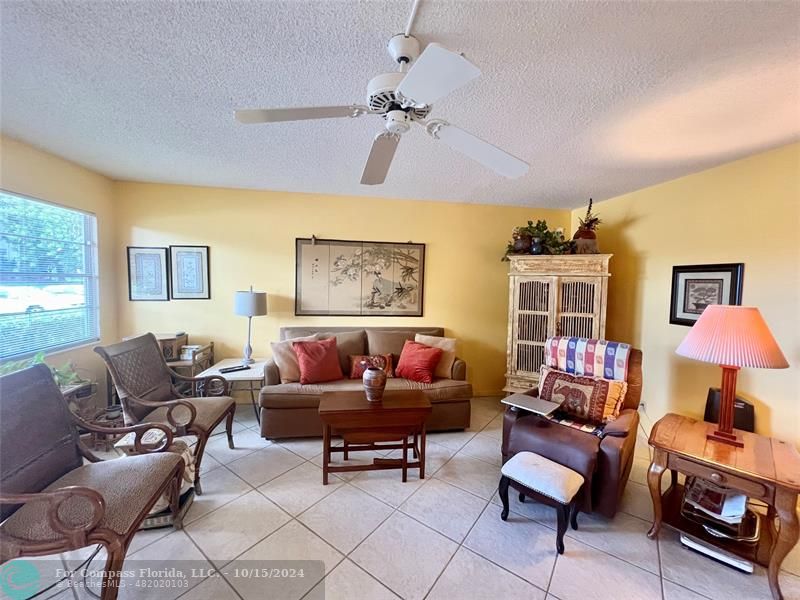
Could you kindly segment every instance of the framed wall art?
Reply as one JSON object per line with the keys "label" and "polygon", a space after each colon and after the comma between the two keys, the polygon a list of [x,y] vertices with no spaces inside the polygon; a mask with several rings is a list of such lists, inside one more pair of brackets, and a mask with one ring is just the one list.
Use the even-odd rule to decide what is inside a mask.
{"label": "framed wall art", "polygon": [[168,249],[164,247],[127,247],[128,278],[129,288],[129,301],[169,301],[168,258]]}
{"label": "framed wall art", "polygon": [[423,316],[423,304],[425,244],[297,238],[296,243],[296,280],[295,315],[368,316]]}
{"label": "framed wall art", "polygon": [[669,323],[689,326],[693,325],[708,305],[714,304],[731,305],[741,305],[743,271],[744,263],[729,263],[727,264],[714,264],[674,266],[672,273],[672,287]]}
{"label": "framed wall art", "polygon": [[172,245],[169,247],[170,253],[171,279],[171,298],[176,299],[210,299],[209,246],[180,246]]}

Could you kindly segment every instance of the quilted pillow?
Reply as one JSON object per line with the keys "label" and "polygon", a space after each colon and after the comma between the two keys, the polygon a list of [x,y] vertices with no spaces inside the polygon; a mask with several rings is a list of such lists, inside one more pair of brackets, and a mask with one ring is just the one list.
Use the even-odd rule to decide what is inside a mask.
{"label": "quilted pillow", "polygon": [[350,363],[350,379],[361,379],[365,370],[369,367],[374,367],[383,370],[389,378],[393,377],[393,363],[391,354],[383,355],[352,355],[349,357]]}
{"label": "quilted pillow", "polygon": [[441,359],[443,353],[442,349],[428,346],[409,340],[404,345],[398,363],[396,370],[396,376],[418,382],[429,384],[433,382],[434,372],[437,365]]}
{"label": "quilted pillow", "polygon": [[271,348],[274,362],[278,368],[281,383],[288,383],[300,381],[300,369],[296,354],[293,348],[292,343],[300,341],[314,341],[318,339],[318,333],[313,335],[288,339],[280,342],[271,342]]}
{"label": "quilted pillow", "polygon": [[591,423],[604,424],[615,419],[618,415],[623,404],[627,388],[627,383],[623,381],[584,376],[578,376],[555,370],[542,365],[539,383],[539,394],[542,399],[561,403],[560,410]]}
{"label": "quilted pillow", "polygon": [[302,342],[293,342],[293,347],[297,356],[300,370],[300,384],[306,384],[319,383],[343,379],[342,372],[337,351],[336,338],[326,340]]}

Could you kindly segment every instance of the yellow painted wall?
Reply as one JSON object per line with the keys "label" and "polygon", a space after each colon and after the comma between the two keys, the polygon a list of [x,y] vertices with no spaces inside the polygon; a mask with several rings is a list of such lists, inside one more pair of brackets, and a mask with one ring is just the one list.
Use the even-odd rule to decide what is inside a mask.
{"label": "yellow painted wall", "polygon": [[[246,338],[246,319],[233,315],[233,292],[252,285],[269,293],[269,316],[253,319],[254,356],[267,354],[269,341],[278,339],[278,328],[283,325],[380,326],[442,326],[460,342],[458,353],[467,361],[469,377],[477,394],[499,393],[504,383],[507,316],[507,264],[499,262],[513,227],[535,217],[546,219],[553,227],[569,225],[570,212],[510,207],[250,191],[122,182],[115,184],[117,236],[116,268],[119,274],[126,273],[126,245],[165,246],[172,244],[210,245],[211,301],[129,302],[125,276],[117,278],[119,335],[130,335],[146,331],[167,332],[185,330],[193,341],[213,340],[219,357],[239,357]],[[295,238],[313,235],[322,238],[425,242],[426,246],[424,317],[294,317]]]}
{"label": "yellow painted wall", "polygon": [[[112,180],[63,159],[2,135],[0,139],[0,188],[60,205],[93,213],[97,216],[98,236],[98,259],[99,263],[101,343],[110,343],[118,338],[116,323],[116,269],[114,263],[114,209]],[[99,387],[101,396],[105,399],[105,370],[100,359],[92,350],[92,345],[52,354],[47,357],[47,362],[58,367],[71,360],[80,368],[90,371],[95,380],[101,383]]]}
{"label": "yellow painted wall", "polygon": [[[631,342],[644,350],[644,399],[650,423],[671,411],[702,418],[708,386],[720,386],[720,367],[686,359],[673,353],[689,328],[668,323],[672,265],[744,262],[743,304],[759,307],[791,366],[783,370],[742,369],[739,377],[738,394],[755,402],[757,431],[800,444],[800,144],[794,144],[596,204],[595,209],[603,221],[598,234],[602,252],[612,252],[607,338]],[[573,230],[586,208],[572,212]]]}

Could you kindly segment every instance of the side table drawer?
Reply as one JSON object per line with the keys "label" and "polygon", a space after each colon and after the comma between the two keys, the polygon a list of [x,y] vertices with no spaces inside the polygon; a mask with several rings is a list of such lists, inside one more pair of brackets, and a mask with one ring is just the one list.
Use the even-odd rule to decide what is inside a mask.
{"label": "side table drawer", "polygon": [[732,488],[741,491],[750,497],[768,500],[772,499],[772,490],[760,483],[738,476],[730,474],[721,470],[717,470],[709,466],[697,463],[674,455],[670,455],[669,460],[669,468],[675,469],[687,475],[694,475],[720,485]]}

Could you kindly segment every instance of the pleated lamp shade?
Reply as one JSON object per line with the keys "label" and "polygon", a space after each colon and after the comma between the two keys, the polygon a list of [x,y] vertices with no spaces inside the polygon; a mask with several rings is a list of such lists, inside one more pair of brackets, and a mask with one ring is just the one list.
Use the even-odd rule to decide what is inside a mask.
{"label": "pleated lamp shade", "polygon": [[771,333],[758,308],[722,305],[711,305],[706,308],[677,349],[677,354],[700,361],[734,367],[767,368],[786,368],[790,366]]}

